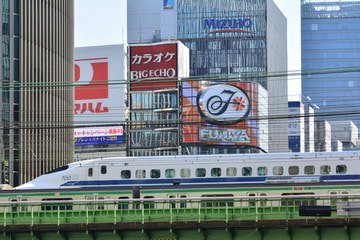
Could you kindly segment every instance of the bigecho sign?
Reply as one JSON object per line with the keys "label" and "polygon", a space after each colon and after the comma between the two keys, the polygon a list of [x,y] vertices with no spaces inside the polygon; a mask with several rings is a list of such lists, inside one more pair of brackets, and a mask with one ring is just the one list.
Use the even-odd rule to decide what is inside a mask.
{"label": "bigecho sign", "polygon": [[130,46],[130,68],[131,90],[149,90],[167,88],[176,88],[177,66],[177,46],[174,42],[169,44],[142,45]]}

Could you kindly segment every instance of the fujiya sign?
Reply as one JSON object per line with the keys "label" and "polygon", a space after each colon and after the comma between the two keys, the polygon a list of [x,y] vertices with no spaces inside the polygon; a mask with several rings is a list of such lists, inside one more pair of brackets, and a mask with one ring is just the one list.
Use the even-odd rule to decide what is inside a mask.
{"label": "fujiya sign", "polygon": [[199,130],[199,138],[201,141],[218,142],[222,142],[241,143],[249,143],[250,141],[245,129],[230,129],[210,128],[206,128],[200,127]]}
{"label": "fujiya sign", "polygon": [[231,124],[237,123],[243,120],[248,116],[250,109],[250,101],[248,96],[245,91],[240,88],[236,86],[224,84],[220,84],[218,85],[214,85],[207,88],[203,91],[198,94],[197,99],[197,107],[205,122],[211,123],[216,125]]}

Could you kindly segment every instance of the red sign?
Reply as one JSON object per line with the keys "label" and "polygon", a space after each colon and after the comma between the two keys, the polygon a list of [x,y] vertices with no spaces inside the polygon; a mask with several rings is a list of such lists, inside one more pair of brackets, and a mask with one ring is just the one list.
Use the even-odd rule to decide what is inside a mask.
{"label": "red sign", "polygon": [[107,58],[95,58],[93,59],[80,59],[76,60],[75,69],[75,100],[80,100],[103,99],[108,99],[108,63]]}
{"label": "red sign", "polygon": [[148,90],[168,88],[176,88],[177,66],[177,46],[175,42],[170,44],[161,44],[141,46],[130,46],[130,68],[131,90]]}

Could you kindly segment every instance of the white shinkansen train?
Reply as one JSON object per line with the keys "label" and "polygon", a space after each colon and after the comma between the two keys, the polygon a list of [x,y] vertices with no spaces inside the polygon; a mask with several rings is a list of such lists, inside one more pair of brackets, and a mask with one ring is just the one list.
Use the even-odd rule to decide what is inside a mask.
{"label": "white shinkansen train", "polygon": [[[18,187],[0,191],[0,202],[25,203],[32,201],[71,201],[76,200],[83,201],[92,200],[99,201],[106,200],[127,201],[133,199],[148,201],[148,199],[164,199],[219,198],[219,197],[252,199],[257,198],[283,197],[287,198],[298,197],[328,195],[332,197],[338,196],[342,198],[346,195],[360,196],[360,152],[326,152],[322,153],[237,154],[223,155],[195,155],[109,158],[89,160],[72,163],[54,170]],[[249,206],[253,203],[249,201]]]}
{"label": "white shinkansen train", "polygon": [[220,184],[228,186],[247,187],[253,184],[267,186],[275,184],[291,185],[296,184],[343,185],[360,184],[360,152],[315,152],[317,153],[241,154],[215,155],[194,155],[139,157],[123,157],[98,159],[75,162],[52,171],[16,188],[17,190],[30,189],[56,189],[102,187],[126,187],[191,186],[213,187]]}

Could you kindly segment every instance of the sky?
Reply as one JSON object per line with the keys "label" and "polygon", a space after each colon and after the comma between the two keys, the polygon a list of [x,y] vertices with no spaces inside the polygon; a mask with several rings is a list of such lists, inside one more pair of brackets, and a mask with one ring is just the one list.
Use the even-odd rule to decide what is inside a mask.
{"label": "sky", "polygon": [[[119,44],[125,43],[124,33],[126,33],[126,22],[121,21],[126,13],[126,10],[124,6],[125,0],[75,0],[75,47],[106,45]],[[300,22],[300,0],[274,0],[287,19],[288,23],[288,71],[299,71],[301,68],[301,50],[300,46],[301,41]],[[289,79],[289,100],[297,100],[300,94],[301,84],[298,76],[291,79]]]}

